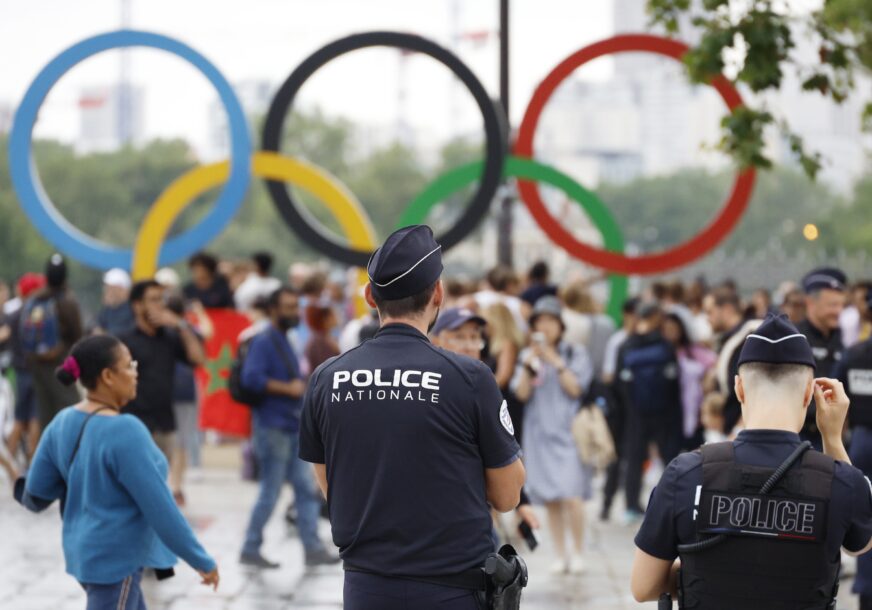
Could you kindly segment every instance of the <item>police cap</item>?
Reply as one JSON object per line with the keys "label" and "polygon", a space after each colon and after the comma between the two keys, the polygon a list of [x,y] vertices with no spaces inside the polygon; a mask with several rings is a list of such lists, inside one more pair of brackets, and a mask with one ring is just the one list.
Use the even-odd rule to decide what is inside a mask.
{"label": "police cap", "polygon": [[443,269],[440,245],[436,242],[430,227],[425,225],[414,225],[397,230],[388,237],[382,246],[373,253],[367,265],[368,276],[374,297],[383,300],[396,300],[419,294],[439,279]]}
{"label": "police cap", "polygon": [[432,332],[435,336],[445,330],[451,331],[456,330],[465,324],[472,321],[481,326],[485,326],[486,322],[484,318],[480,317],[471,310],[467,308],[449,308],[441,313],[433,327]]}
{"label": "police cap", "polygon": [[785,315],[779,315],[769,314],[763,322],[754,333],[748,335],[741,350],[737,366],[747,363],[755,362],[775,364],[793,364],[804,365],[816,368],[814,356],[810,345],[807,339],[788,319]]}
{"label": "police cap", "polygon": [[846,290],[847,279],[846,274],[839,269],[832,267],[823,267],[812,270],[803,277],[802,284],[805,294],[809,294],[819,290],[826,289],[841,291]]}

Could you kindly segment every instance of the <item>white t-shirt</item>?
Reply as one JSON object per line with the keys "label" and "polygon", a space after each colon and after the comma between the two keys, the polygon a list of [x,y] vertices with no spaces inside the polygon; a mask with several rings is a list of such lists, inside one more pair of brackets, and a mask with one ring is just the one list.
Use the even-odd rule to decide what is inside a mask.
{"label": "white t-shirt", "polygon": [[277,279],[272,277],[265,277],[261,276],[256,273],[250,273],[234,293],[234,301],[237,309],[243,311],[251,309],[255,301],[261,297],[268,297],[281,286],[281,282]]}

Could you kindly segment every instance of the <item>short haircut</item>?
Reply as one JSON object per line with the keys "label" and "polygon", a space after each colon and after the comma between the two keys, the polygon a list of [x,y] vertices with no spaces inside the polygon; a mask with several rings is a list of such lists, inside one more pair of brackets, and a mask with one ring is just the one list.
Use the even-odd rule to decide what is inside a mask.
{"label": "short haircut", "polygon": [[725,287],[720,287],[712,293],[714,304],[718,307],[728,306],[734,308],[737,312],[741,312],[741,302],[737,293],[732,289]]}
{"label": "short haircut", "polygon": [[640,299],[637,297],[632,297],[625,300],[622,306],[622,313],[628,315],[635,314],[640,304]]}
{"label": "short haircut", "polygon": [[129,302],[132,303],[140,302],[144,300],[147,290],[151,288],[158,288],[163,290],[163,286],[153,279],[152,279],[135,282],[131,289],[129,297]]}
{"label": "short haircut", "polygon": [[550,271],[546,262],[542,261],[536,261],[531,267],[528,273],[528,277],[531,281],[546,282],[550,275]]}
{"label": "short haircut", "polygon": [[292,288],[286,285],[282,285],[270,294],[267,303],[268,310],[273,310],[278,307],[282,295],[291,295],[298,299],[298,293]]}
{"label": "short haircut", "polygon": [[268,252],[263,251],[252,254],[252,258],[260,274],[268,274],[272,268],[274,260],[273,255]]}
{"label": "short haircut", "polygon": [[203,267],[213,274],[217,272],[218,266],[218,259],[209,253],[201,251],[196,253],[189,258],[188,263],[188,267],[191,268],[198,265]]}
{"label": "short haircut", "polygon": [[517,277],[513,269],[507,266],[500,265],[487,272],[486,279],[488,284],[497,292],[502,292],[508,289],[511,285],[517,281]]}
{"label": "short haircut", "polygon": [[785,385],[787,381],[792,385],[798,383],[800,378],[812,378],[814,371],[810,366],[798,364],[779,364],[763,362],[749,362],[742,364],[739,368],[739,374],[746,380],[751,379],[772,384]]}
{"label": "short haircut", "polygon": [[373,294],[373,298],[380,314],[384,317],[394,318],[417,317],[423,313],[434,294],[439,280],[437,280],[424,290],[411,296],[392,300],[380,299]]}

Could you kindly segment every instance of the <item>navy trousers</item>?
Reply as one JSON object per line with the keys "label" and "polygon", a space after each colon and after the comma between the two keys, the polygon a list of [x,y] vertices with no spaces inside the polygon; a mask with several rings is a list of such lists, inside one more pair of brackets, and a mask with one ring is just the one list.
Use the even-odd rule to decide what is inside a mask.
{"label": "navy trousers", "polygon": [[[854,466],[858,468],[868,477],[872,477],[872,428],[864,426],[855,426],[852,433],[849,456]],[[856,594],[866,597],[872,597],[872,559],[869,552],[857,558],[857,572],[852,590]]]}
{"label": "navy trousers", "polygon": [[344,610],[484,610],[484,605],[479,599],[479,594],[473,591],[402,579],[390,578],[357,572],[346,571],[345,575],[344,592]]}

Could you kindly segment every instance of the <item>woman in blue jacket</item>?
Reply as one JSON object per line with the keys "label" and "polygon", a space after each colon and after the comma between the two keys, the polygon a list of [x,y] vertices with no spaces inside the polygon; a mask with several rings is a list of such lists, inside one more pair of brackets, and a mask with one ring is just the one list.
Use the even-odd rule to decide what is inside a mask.
{"label": "woman in blue jacket", "polygon": [[121,408],[136,396],[137,366],[126,346],[111,335],[100,335],[78,341],[56,375],[68,386],[80,380],[88,396],[81,402],[60,412],[46,429],[27,477],[16,484],[16,496],[27,509],[38,512],[60,499],[63,519],[63,543],[67,572],[77,579],[87,593],[87,610],[146,610],[140,584],[143,567],[166,571],[180,557],[200,573],[203,583],[217,588],[219,577],[215,561],[206,553],[176,505],[166,483],[168,464],[144,425],[134,416],[120,414]]}

